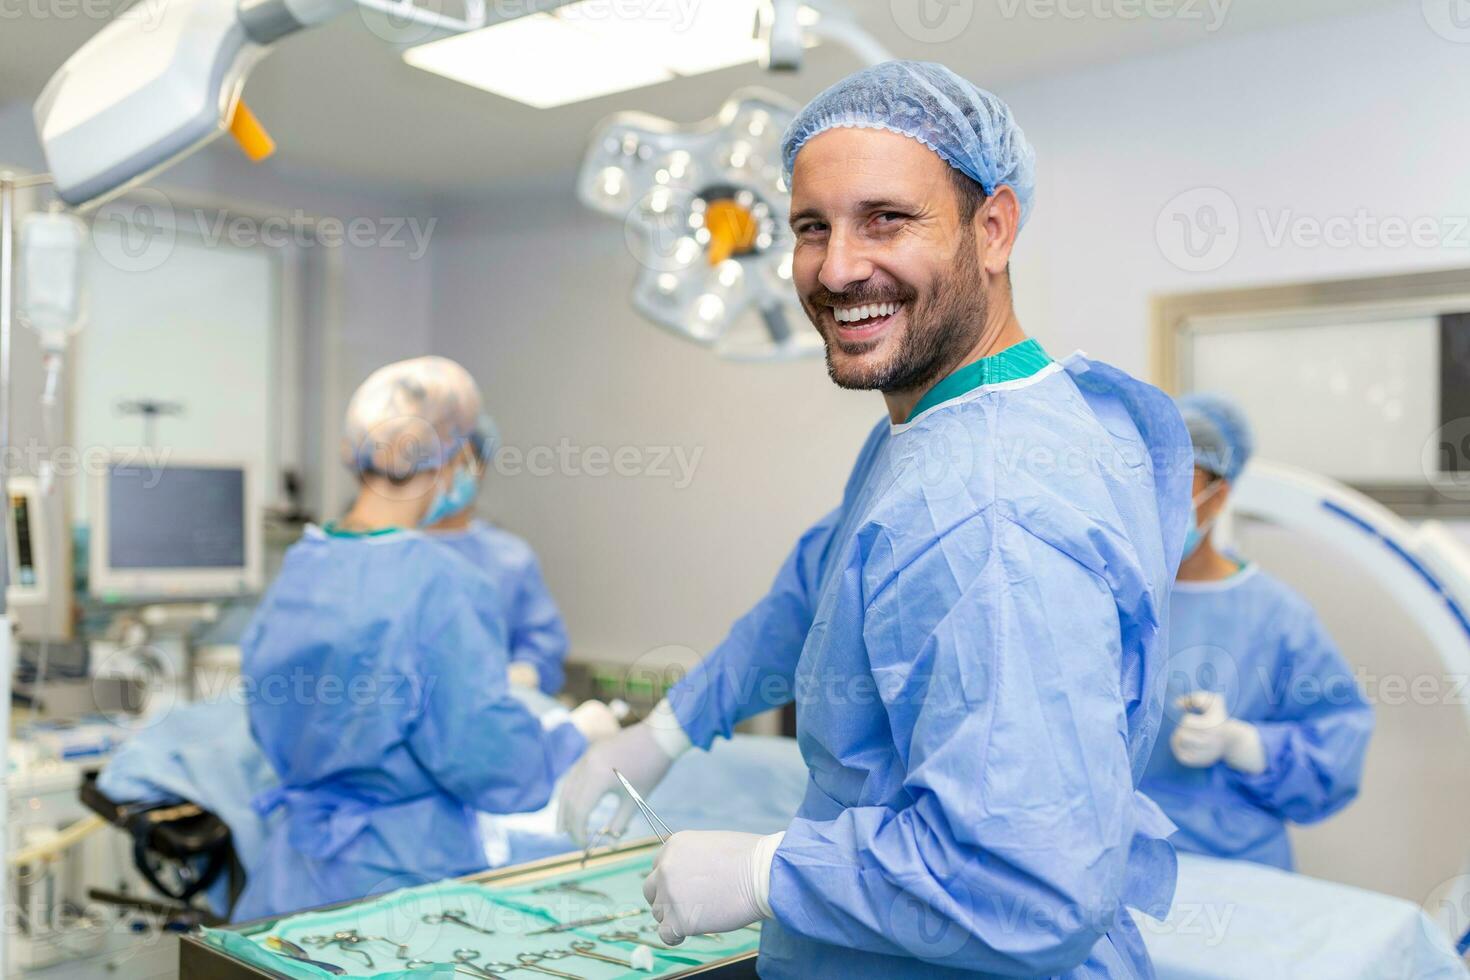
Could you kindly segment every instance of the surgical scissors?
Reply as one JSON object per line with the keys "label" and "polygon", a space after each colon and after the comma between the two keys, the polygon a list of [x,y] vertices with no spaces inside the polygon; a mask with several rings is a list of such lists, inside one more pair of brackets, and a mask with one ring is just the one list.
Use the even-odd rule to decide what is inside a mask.
{"label": "surgical scissors", "polygon": [[500,973],[509,972],[518,968],[515,964],[488,962],[482,966],[475,962],[482,955],[479,951],[467,948],[462,948],[454,951],[452,955],[457,965],[456,970],[463,969],[470,971],[472,975],[490,980],[504,980]]}
{"label": "surgical scissors", "polygon": [[582,927],[601,924],[644,914],[648,910],[644,908],[635,908],[630,910],[586,918],[559,924],[526,933],[531,936],[552,934],[564,932]]}
{"label": "surgical scissors", "polygon": [[608,900],[609,896],[602,892],[587,888],[574,881],[564,881],[544,885],[533,889],[533,894],[552,894],[557,893],[576,894]]}
{"label": "surgical scissors", "polygon": [[480,927],[470,922],[465,918],[466,912],[461,909],[445,909],[438,913],[427,913],[422,916],[422,920],[425,924],[436,925],[448,922],[485,935],[495,935],[494,931]]}
{"label": "surgical scissors", "polygon": [[569,980],[586,980],[579,975],[565,972],[539,965],[542,961],[562,959],[572,954],[565,951],[541,952],[540,953],[524,952],[517,955],[517,964],[522,968]]}
{"label": "surgical scissors", "polygon": [[573,940],[570,945],[570,955],[578,956],[607,963],[625,968],[632,969],[633,965],[630,961],[614,957],[609,955],[596,952],[596,943],[584,940]]}
{"label": "surgical scissors", "polygon": [[660,941],[642,938],[638,933],[630,931],[612,931],[601,933],[598,938],[606,942],[616,942],[642,945],[655,950],[666,951],[671,948]]}
{"label": "surgical scissors", "polygon": [[361,957],[368,968],[374,968],[374,962],[371,956],[365,951],[357,948],[361,944],[371,941],[370,937],[365,937],[355,932],[347,931],[339,931],[329,936],[325,935],[319,935],[303,937],[301,941],[305,945],[320,948],[335,946],[343,953],[352,953]]}
{"label": "surgical scissors", "polygon": [[613,831],[609,826],[604,826],[589,836],[588,841],[583,851],[579,867],[584,869],[599,839],[606,841],[609,847],[622,838],[622,833]]}

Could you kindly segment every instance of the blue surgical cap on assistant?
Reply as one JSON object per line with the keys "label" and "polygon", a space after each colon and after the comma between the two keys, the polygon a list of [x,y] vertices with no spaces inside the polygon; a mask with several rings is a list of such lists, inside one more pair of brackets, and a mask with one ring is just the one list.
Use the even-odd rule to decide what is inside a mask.
{"label": "blue surgical cap on assistant", "polygon": [[913,61],[889,61],[855,72],[821,93],[806,106],[788,128],[782,142],[783,166],[789,185],[797,153],[813,137],[831,128],[881,129],[907,136],[930,148],[948,164],[975,181],[990,196],[1000,185],[1010,186],[1018,198],[1023,226],[1030,213],[1034,195],[1034,153],[1005,103],[939,64]]}
{"label": "blue surgical cap on assistant", "polygon": [[1233,482],[1244,468],[1254,450],[1254,439],[1250,426],[1243,413],[1235,403],[1221,395],[1202,393],[1188,395],[1178,399],[1177,403],[1186,424],[1194,449],[1196,465]]}

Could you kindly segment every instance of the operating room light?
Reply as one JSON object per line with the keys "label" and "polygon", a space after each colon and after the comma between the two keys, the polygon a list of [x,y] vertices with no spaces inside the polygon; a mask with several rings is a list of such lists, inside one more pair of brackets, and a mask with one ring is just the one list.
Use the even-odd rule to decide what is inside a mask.
{"label": "operating room light", "polygon": [[790,200],[780,165],[780,140],[795,111],[781,96],[752,89],[735,93],[714,117],[685,127],[644,113],[620,113],[609,118],[593,133],[578,183],[578,196],[589,208],[621,219],[637,269],[632,298],[634,308],[656,324],[736,360],[760,360],[800,356],[821,351],[820,336],[807,325],[791,285],[792,238],[786,223]]}
{"label": "operating room light", "polygon": [[403,55],[409,65],[539,108],[548,108],[755,61],[761,56],[762,44],[753,34],[759,0],[721,0],[717,3],[636,5],[631,10],[607,0],[581,0],[548,12],[538,13],[410,48]]}

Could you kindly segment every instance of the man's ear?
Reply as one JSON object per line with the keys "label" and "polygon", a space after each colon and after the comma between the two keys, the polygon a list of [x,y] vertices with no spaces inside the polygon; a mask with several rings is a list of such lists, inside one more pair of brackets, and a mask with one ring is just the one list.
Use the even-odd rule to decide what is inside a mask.
{"label": "man's ear", "polygon": [[983,267],[989,275],[1000,275],[1006,271],[1020,226],[1020,205],[1014,192],[1009,186],[1001,185],[974,214],[976,241],[984,243]]}

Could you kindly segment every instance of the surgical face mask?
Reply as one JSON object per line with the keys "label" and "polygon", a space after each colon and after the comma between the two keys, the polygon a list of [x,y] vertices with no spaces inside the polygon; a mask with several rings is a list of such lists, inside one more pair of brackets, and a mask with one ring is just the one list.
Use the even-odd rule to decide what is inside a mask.
{"label": "surgical face mask", "polygon": [[1196,551],[1219,517],[1219,511],[1202,525],[1198,517],[1198,507],[1211,498],[1222,488],[1225,482],[1223,478],[1217,477],[1198,495],[1192,499],[1192,523],[1187,532],[1184,544],[1183,558],[1188,558]]}
{"label": "surgical face mask", "polygon": [[420,521],[420,527],[428,527],[446,518],[462,512],[473,503],[477,490],[477,480],[468,467],[461,467],[454,475],[449,487],[439,489],[428,510]]}

